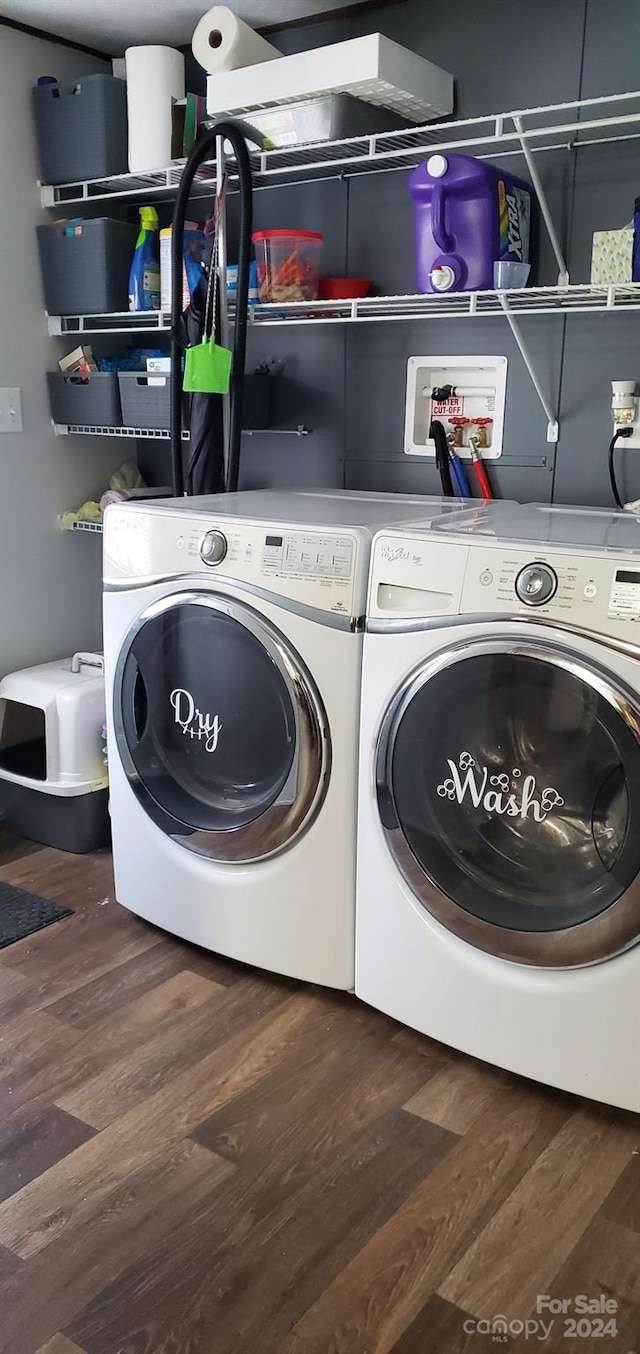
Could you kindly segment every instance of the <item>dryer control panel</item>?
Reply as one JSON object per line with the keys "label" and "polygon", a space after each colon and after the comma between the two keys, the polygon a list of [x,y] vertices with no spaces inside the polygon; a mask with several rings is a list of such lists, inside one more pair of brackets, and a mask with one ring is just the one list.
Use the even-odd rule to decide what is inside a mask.
{"label": "dryer control panel", "polygon": [[173,515],[154,509],[153,514],[111,507],[106,517],[105,540],[105,582],[115,582],[199,575],[212,582],[216,577],[256,592],[285,597],[305,607],[351,617],[364,613],[367,551],[359,548],[361,543],[357,532],[238,522],[183,513]]}

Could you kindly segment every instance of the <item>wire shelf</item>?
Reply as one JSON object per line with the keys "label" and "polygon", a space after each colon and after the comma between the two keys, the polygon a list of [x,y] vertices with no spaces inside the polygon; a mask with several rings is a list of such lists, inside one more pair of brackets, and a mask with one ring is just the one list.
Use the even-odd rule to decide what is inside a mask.
{"label": "wire shelf", "polygon": [[68,334],[101,333],[115,334],[136,332],[141,333],[155,333],[159,331],[170,333],[171,323],[170,313],[159,311],[132,312],[131,311],[96,314],[61,316],[47,315],[49,335],[55,337],[64,336]]}
{"label": "wire shelf", "polygon": [[[90,425],[72,425],[54,424],[55,435],[86,435],[104,437],[114,437],[136,439],[144,439],[166,441],[170,439],[172,433],[167,429],[134,428],[118,426]],[[182,439],[185,441],[189,439],[189,430],[182,430]]]}
{"label": "wire shelf", "polygon": [[[275,187],[316,178],[330,178],[411,168],[436,150],[467,151],[482,159],[522,153],[523,137],[531,151],[571,150],[603,143],[640,138],[640,90],[609,96],[501,113],[470,119],[428,124],[396,131],[251,154],[255,188]],[[165,168],[144,173],[128,174],[58,186],[41,186],[42,206],[54,207],[118,199],[172,198],[176,195],[185,163],[182,159]],[[192,196],[210,196],[215,193],[216,162],[208,161],[197,170]],[[230,189],[236,185],[233,160],[230,156]]]}
{"label": "wire shelf", "polygon": [[504,316],[506,312],[523,316],[593,313],[640,309],[640,284],[628,284],[614,287],[594,287],[590,285],[555,286],[503,291],[493,290],[463,293],[369,297],[364,299],[336,302],[300,302],[283,305],[256,306],[252,309],[250,319],[254,325],[339,323]]}
{"label": "wire shelf", "polygon": [[96,534],[102,534],[103,529],[103,525],[102,521],[75,521],[68,527],[62,529],[66,531],[77,531],[90,532]]}
{"label": "wire shelf", "polygon": [[[100,425],[70,425],[54,424],[55,435],[86,435],[96,437],[113,437],[167,441],[171,438],[170,430],[104,426]],[[243,429],[243,436],[263,436],[268,435],[304,437],[310,435],[312,430],[302,423],[293,428]],[[182,441],[188,441],[191,435],[187,429],[182,429]]]}
{"label": "wire shelf", "polygon": [[[505,291],[493,290],[444,294],[413,294],[393,296],[375,296],[357,300],[301,302],[251,306],[249,312],[249,322],[256,326],[353,323],[504,316],[506,312],[520,316],[553,315],[620,312],[640,310],[640,283],[614,286],[571,285],[539,287]],[[132,318],[126,312],[119,314],[49,317],[50,332],[57,334],[129,332],[140,328],[138,324],[127,325],[126,321]],[[158,312],[146,312],[147,316],[157,316]],[[264,430],[285,432],[295,430]],[[117,429],[115,435],[124,435]]]}

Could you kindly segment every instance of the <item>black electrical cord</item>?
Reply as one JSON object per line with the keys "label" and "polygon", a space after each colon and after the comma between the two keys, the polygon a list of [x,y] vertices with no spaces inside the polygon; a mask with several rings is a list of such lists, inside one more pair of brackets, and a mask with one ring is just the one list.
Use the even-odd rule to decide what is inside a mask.
{"label": "black electrical cord", "polygon": [[617,430],[611,440],[608,450],[608,462],[610,482],[615,503],[619,509],[624,509],[624,504],[619,493],[615,471],[614,456],[616,446],[619,439],[631,437],[633,429],[629,427],[625,427]]}
{"label": "black electrical cord", "polygon": [[429,436],[434,440],[435,448],[436,464],[439,472],[443,495],[447,497],[454,497],[451,475],[449,452],[445,428],[441,421],[432,419],[429,430]]}
{"label": "black electrical cord", "polygon": [[176,498],[184,494],[182,451],[182,352],[174,332],[182,312],[183,254],[183,236],[187,206],[194,178],[201,164],[210,158],[219,136],[231,141],[235,155],[238,175],[240,204],[238,278],[230,400],[229,448],[226,482],[227,491],[237,490],[242,428],[242,409],[246,348],[248,297],[252,226],[252,181],[250,161],[246,141],[250,140],[262,149],[266,143],[263,134],[241,120],[221,119],[208,126],[198,140],[183,170],[173,215],[171,253],[172,266],[171,317],[172,334],[170,391],[171,399],[170,421],[173,491]]}

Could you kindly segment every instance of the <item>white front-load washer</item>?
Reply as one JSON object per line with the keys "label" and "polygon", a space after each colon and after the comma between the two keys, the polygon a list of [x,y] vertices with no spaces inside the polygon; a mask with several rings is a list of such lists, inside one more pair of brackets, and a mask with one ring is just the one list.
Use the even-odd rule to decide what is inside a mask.
{"label": "white front-load washer", "polygon": [[199,945],[267,969],[339,988],[353,988],[354,970],[356,787],[362,634],[371,539],[376,528],[389,521],[460,510],[451,500],[379,495],[262,492],[113,506],[105,512],[104,615],[110,793],[117,900],[138,915]]}
{"label": "white front-load washer", "polygon": [[356,993],[364,1000],[441,1042],[530,1078],[630,1110],[640,1111],[640,524],[629,514],[535,506],[502,508],[459,521],[456,530],[382,531],[374,541],[363,661],[356,932]]}

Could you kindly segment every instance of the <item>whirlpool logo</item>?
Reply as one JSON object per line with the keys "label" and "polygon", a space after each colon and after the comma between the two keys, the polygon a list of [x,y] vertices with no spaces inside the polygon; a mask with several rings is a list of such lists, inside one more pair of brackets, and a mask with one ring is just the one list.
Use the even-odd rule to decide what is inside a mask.
{"label": "whirlpool logo", "polygon": [[407,562],[410,558],[410,551],[406,547],[400,546],[394,546],[387,544],[383,544],[380,548],[380,557],[388,563]]}
{"label": "whirlpool logo", "polygon": [[451,775],[437,786],[437,795],[462,804],[467,800],[476,808],[483,807],[487,813],[524,820],[530,817],[537,822],[543,822],[551,811],[564,805],[564,800],[554,787],[548,786],[538,792],[535,775],[523,773],[520,767],[515,767],[508,773],[491,774],[488,766],[479,766],[469,752],[464,751],[459,754],[457,765],[452,759],[447,759]]}
{"label": "whirlpool logo", "polygon": [[200,711],[196,706],[193,696],[186,688],[176,688],[171,692],[170,701],[174,713],[175,723],[181,728],[184,735],[204,743],[204,750],[209,753],[214,753],[217,748],[222,726],[218,715]]}

